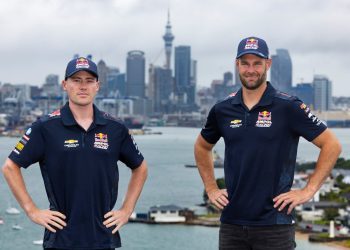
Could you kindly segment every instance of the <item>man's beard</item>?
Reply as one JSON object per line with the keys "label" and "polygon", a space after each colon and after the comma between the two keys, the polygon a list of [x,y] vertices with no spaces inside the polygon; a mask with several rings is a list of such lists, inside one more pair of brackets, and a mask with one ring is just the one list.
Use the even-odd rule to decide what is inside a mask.
{"label": "man's beard", "polygon": [[253,90],[257,89],[265,82],[267,77],[266,75],[267,71],[265,69],[265,72],[259,77],[260,76],[256,73],[252,74],[249,75],[258,75],[258,77],[257,81],[252,84],[249,85],[247,81],[241,76],[241,73],[239,76],[242,84],[246,89]]}

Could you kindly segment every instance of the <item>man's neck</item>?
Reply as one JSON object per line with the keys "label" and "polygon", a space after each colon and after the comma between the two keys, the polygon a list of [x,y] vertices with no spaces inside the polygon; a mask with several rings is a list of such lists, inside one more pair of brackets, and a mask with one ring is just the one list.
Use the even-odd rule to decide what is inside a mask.
{"label": "man's neck", "polygon": [[69,102],[69,107],[74,117],[74,118],[79,125],[87,131],[93,121],[93,114],[94,116],[93,108],[93,104],[89,105],[81,106],[82,105],[77,105],[71,102]]}
{"label": "man's neck", "polygon": [[246,89],[243,85],[242,90],[242,95],[243,101],[246,107],[250,110],[259,102],[267,87],[267,82],[264,82],[259,88],[252,90]]}

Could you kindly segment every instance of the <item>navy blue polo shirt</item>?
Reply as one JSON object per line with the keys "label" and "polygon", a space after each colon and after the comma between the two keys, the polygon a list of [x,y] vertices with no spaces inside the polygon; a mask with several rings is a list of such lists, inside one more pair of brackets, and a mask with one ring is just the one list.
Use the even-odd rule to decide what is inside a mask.
{"label": "navy blue polo shirt", "polygon": [[25,168],[39,161],[40,167],[51,209],[63,213],[66,217],[67,227],[54,233],[45,229],[44,248],[89,249],[116,248],[121,246],[119,233],[113,234],[111,233],[114,228],[106,228],[103,224],[105,214],[113,209],[116,203],[118,192],[118,181],[119,177],[117,164],[119,160],[126,164],[129,168],[134,169],[141,165],[143,157],[133,139],[124,125],[107,114],[100,111],[94,106],[94,120],[87,132],[77,124],[67,102],[64,107],[40,119],[31,126],[23,136],[8,157],[21,167]]}
{"label": "navy blue polo shirt", "polygon": [[230,224],[247,225],[260,225],[291,224],[293,217],[286,214],[287,208],[280,212],[273,207],[273,198],[282,193],[290,191],[293,181],[298,144],[300,135],[309,141],[314,139],[327,128],[320,120],[311,113],[309,108],[297,98],[275,90],[269,82],[260,102],[250,110],[243,104],[241,90],[215,105],[210,111],[205,126],[200,133],[208,143],[215,144],[222,136],[225,144],[225,160],[224,165],[225,181],[228,193],[229,203],[222,211],[221,222]]}

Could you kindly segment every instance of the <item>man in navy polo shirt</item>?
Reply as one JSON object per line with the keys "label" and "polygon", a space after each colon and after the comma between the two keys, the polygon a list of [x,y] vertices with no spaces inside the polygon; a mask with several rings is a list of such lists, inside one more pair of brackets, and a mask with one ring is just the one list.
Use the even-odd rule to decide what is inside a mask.
{"label": "man in navy polo shirt", "polygon": [[[3,166],[3,173],[16,199],[32,221],[45,227],[44,244],[44,249],[114,249],[121,246],[118,230],[127,222],[134,208],[147,176],[147,167],[143,157],[133,139],[124,125],[107,114],[98,110],[93,104],[94,98],[99,89],[97,65],[89,59],[81,57],[70,61],[67,66],[64,80],[61,85],[68,95],[69,101],[64,107],[40,119],[31,126],[16,145]],[[36,162],[39,162],[50,206],[49,210],[41,210],[34,203],[27,191],[21,172],[21,168],[26,168]],[[123,204],[119,210],[113,210],[117,199],[118,189],[118,164],[119,159],[131,169],[132,174]]]}
{"label": "man in navy polo shirt", "polygon": [[[341,151],[341,146],[332,132],[316,117],[311,113],[309,108],[297,98],[278,91],[266,80],[266,75],[271,65],[267,44],[264,40],[256,37],[247,37],[240,42],[236,58],[236,62],[243,88],[217,104],[210,110],[206,124],[199,135],[195,144],[195,158],[210,202],[222,210],[219,238],[219,249],[253,249],[286,250],[295,248],[293,219],[291,212],[298,205],[310,200],[330,173]],[[300,135],[321,149],[316,167],[307,184],[303,189],[291,191],[294,175],[298,142]],[[225,161],[224,165],[225,181],[227,190],[220,190],[216,184],[213,167],[212,148],[222,136],[225,143]]]}

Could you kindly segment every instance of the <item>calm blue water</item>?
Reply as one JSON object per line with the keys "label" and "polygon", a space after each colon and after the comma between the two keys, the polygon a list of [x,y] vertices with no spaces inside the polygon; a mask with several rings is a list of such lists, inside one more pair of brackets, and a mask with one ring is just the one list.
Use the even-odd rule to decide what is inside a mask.
{"label": "calm blue water", "polygon": [[[187,128],[155,128],[154,131],[162,131],[164,135],[152,135],[136,136],[135,138],[149,165],[149,178],[136,208],[136,212],[146,212],[150,206],[157,205],[176,204],[182,206],[194,208],[202,201],[203,186],[199,175],[196,169],[185,168],[184,164],[193,163],[193,144],[199,132],[199,129]],[[171,250],[184,249],[201,249],[206,250],[217,249],[218,235],[218,228],[213,228],[197,226],[127,224],[121,231],[123,249],[167,249]],[[0,179],[0,216],[5,220],[5,224],[0,226],[0,250],[21,250],[25,249],[33,250],[42,248],[31,244],[33,240],[42,239],[43,229],[29,221],[23,213],[17,216],[6,215],[5,210],[10,202],[18,207],[1,174]],[[47,208],[48,204],[38,165],[34,165],[23,172],[28,189],[37,205],[42,208]],[[302,160],[316,160],[318,151],[313,145],[301,139],[298,156]],[[343,144],[343,150],[342,157],[350,158],[350,128],[334,130]],[[129,169],[120,164],[119,198],[116,207],[120,206],[130,174]],[[0,138],[0,163],[4,161],[18,139],[14,138]],[[316,244],[312,244],[304,240],[297,240],[298,249],[313,250],[328,250],[334,248]],[[221,140],[216,147],[219,154],[223,156],[224,146]],[[16,223],[20,224],[24,229],[20,231],[15,231],[10,228]],[[216,177],[223,177],[223,169],[215,169]]]}

